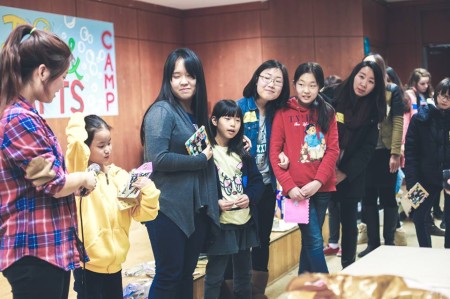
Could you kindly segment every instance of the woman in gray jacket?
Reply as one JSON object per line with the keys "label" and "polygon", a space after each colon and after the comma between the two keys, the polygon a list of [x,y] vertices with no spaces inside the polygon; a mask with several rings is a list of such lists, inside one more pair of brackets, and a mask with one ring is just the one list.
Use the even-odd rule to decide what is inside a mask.
{"label": "woman in gray jacket", "polygon": [[207,94],[202,64],[194,52],[183,47],[170,53],[165,63],[161,90],[156,100],[145,113],[141,128],[141,140],[144,146],[144,159],[153,163],[152,179],[160,191],[160,211],[158,217],[153,221],[146,223],[155,259],[156,272],[149,294],[149,298],[193,298],[193,275],[199,255],[203,248],[210,225],[219,225],[218,199],[216,174],[210,146],[197,155],[188,155],[185,143],[201,125],[207,126]]}

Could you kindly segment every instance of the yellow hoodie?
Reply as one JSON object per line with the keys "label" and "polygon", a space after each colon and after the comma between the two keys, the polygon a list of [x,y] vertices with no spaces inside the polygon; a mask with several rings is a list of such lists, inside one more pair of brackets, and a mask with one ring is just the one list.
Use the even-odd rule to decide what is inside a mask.
{"label": "yellow hoodie", "polygon": [[[124,210],[120,210],[117,201],[118,190],[129,180],[129,173],[111,163],[107,173],[100,172],[97,177],[97,184],[95,189],[81,201],[81,211],[83,219],[84,235],[84,244],[90,260],[85,266],[88,270],[99,273],[115,273],[121,270],[121,265],[125,260],[130,246],[129,237],[129,230],[132,218],[140,222],[149,221],[155,219],[158,213],[160,192],[152,182],[140,191],[140,205]],[[66,129],[66,133],[68,142],[66,156],[66,162],[69,173],[87,170],[90,153],[89,147],[84,142],[87,138],[85,127],[84,117],[81,113],[77,113],[72,116]],[[80,198],[77,196],[77,208],[79,237],[82,239],[80,215]]]}

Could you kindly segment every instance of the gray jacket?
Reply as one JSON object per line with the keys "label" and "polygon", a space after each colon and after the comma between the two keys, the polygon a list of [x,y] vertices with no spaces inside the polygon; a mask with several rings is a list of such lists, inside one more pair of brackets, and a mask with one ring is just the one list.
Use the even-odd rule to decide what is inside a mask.
{"label": "gray jacket", "polygon": [[194,215],[202,206],[206,206],[208,215],[216,225],[219,225],[219,218],[218,195],[216,173],[213,159],[207,160],[204,154],[193,156],[188,155],[185,142],[196,130],[187,114],[179,104],[172,105],[167,101],[158,101],[152,105],[144,120],[145,132],[144,158],[145,162],[151,161],[153,165],[152,179],[157,187],[161,192],[160,199],[160,211],[170,218],[188,237],[195,231],[194,220]]}

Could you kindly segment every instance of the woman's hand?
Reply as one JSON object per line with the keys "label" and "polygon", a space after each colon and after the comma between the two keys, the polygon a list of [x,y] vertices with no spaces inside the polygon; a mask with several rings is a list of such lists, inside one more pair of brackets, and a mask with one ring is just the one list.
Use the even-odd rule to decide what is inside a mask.
{"label": "woman's hand", "polygon": [[250,151],[252,147],[252,144],[250,139],[245,135],[243,136],[244,150],[246,151]]}
{"label": "woman's hand", "polygon": [[319,181],[317,180],[313,180],[315,181],[310,182],[303,186],[300,190],[301,194],[306,198],[309,198],[316,194],[318,190],[322,187],[322,183]]}
{"label": "woman's hand", "polygon": [[206,157],[208,161],[212,156],[213,154],[211,145],[207,145],[207,146],[202,152]]}
{"label": "woman's hand", "polygon": [[347,178],[347,175],[341,171],[337,168],[336,169],[336,185],[337,185]]}
{"label": "woman's hand", "polygon": [[225,199],[221,199],[217,201],[219,202],[218,203],[221,211],[227,211],[231,209],[233,207],[234,203],[233,201],[223,200]]}
{"label": "woman's hand", "polygon": [[235,201],[234,202],[235,205],[240,208],[243,209],[248,207],[250,202],[249,199],[249,197],[245,194],[241,194],[243,195],[239,196],[237,200]]}
{"label": "woman's hand", "polygon": [[290,162],[288,157],[286,156],[284,152],[281,152],[278,157],[280,162],[278,164],[279,167],[285,170],[288,169],[289,165]]}
{"label": "woman's hand", "polygon": [[391,154],[389,164],[390,171],[391,173],[395,173],[399,169],[400,165],[400,155]]}

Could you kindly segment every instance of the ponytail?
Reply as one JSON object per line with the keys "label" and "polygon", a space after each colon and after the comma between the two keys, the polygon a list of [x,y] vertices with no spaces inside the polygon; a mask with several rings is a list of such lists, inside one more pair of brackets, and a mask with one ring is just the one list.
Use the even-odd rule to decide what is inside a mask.
{"label": "ponytail", "polygon": [[17,26],[10,34],[7,39],[3,48],[0,53],[0,111],[4,110],[6,106],[10,105],[19,95],[21,88],[30,81],[33,71],[43,63],[50,71],[50,75],[47,84],[65,72],[68,68],[72,59],[72,55],[70,50],[66,43],[53,33],[37,29],[28,24]]}

